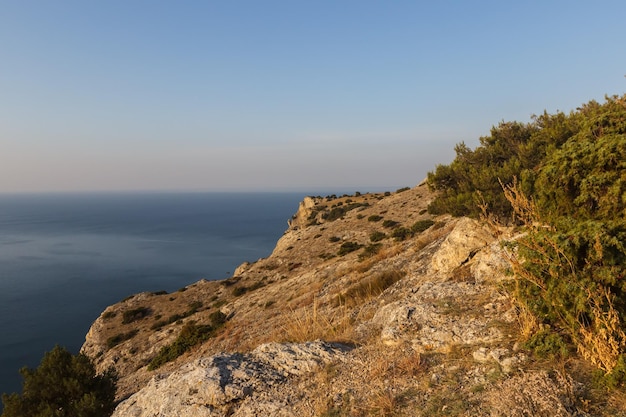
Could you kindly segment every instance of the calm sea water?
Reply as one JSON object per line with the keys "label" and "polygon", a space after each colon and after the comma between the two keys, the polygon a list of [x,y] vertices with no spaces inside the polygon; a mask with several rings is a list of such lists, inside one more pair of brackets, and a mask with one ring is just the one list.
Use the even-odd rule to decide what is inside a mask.
{"label": "calm sea water", "polygon": [[0,195],[0,392],[20,392],[22,380],[17,370],[23,366],[36,367],[44,353],[59,344],[74,352],[78,351],[91,324],[104,308],[136,292],[165,290],[170,292],[201,279],[220,279],[228,277],[239,264],[269,255],[278,239],[287,228],[287,220],[294,214],[303,195],[292,193],[199,193],[195,194],[86,194]]}

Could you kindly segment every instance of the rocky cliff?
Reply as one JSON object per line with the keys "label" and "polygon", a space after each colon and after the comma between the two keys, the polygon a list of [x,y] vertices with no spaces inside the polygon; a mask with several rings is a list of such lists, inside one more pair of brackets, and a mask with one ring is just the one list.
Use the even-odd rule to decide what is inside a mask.
{"label": "rocky cliff", "polygon": [[230,279],[216,282],[201,281],[172,293],[140,293],[106,309],[91,327],[82,350],[95,360],[100,371],[114,365],[120,375],[118,396],[121,401],[113,416],[338,416],[395,415],[556,416],[617,415],[619,407],[591,396],[580,377],[588,374],[581,362],[573,360],[567,364],[536,359],[519,344],[522,319],[506,288],[513,282],[501,241],[515,238],[514,231],[464,218],[432,217],[425,210],[433,195],[425,185],[392,193],[304,199],[270,257],[241,265]]}

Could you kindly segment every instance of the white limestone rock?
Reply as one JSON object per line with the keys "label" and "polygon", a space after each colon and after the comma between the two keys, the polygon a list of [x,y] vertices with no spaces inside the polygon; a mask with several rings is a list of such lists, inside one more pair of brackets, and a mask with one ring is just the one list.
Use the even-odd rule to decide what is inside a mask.
{"label": "white limestone rock", "polygon": [[301,375],[314,371],[317,367],[340,357],[347,348],[340,345],[332,345],[318,341],[301,344],[283,344],[273,343],[262,345],[249,354],[220,354],[194,361],[183,366],[169,375],[160,375],[153,378],[148,385],[118,405],[112,417],[163,417],[167,416],[190,417],[210,417],[232,415],[244,416],[251,415],[284,415],[278,410],[284,410],[285,406],[279,396],[273,397],[265,394],[281,389],[282,385],[288,384],[290,376]]}

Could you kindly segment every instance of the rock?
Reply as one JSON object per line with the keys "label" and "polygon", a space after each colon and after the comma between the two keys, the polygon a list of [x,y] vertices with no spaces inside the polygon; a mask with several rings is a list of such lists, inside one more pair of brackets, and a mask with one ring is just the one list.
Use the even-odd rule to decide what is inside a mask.
{"label": "rock", "polygon": [[[393,302],[379,309],[368,325],[380,328],[380,340],[387,345],[396,345],[408,340],[416,350],[421,352],[428,351],[448,352],[453,344],[465,344],[490,343],[501,339],[503,334],[495,327],[491,326],[491,321],[500,315],[497,305],[501,304],[500,295],[490,292],[489,287],[461,282],[445,281],[447,282],[426,282],[414,293],[399,301]],[[462,317],[463,309],[471,309],[471,298],[481,299],[482,293],[491,297],[494,307],[475,317]]]}
{"label": "rock", "polygon": [[321,365],[332,361],[344,352],[348,350],[348,347],[337,344],[331,344],[319,341],[296,344],[290,343],[286,344],[272,343],[261,345],[252,351],[252,355],[260,360],[271,364],[273,368],[281,371],[283,375],[301,375],[315,371]]}
{"label": "rock", "polygon": [[[201,417],[235,415],[283,415],[278,411],[285,408],[278,397],[274,400],[267,398],[266,393],[288,383],[288,377],[310,373],[325,363],[338,359],[348,349],[344,346],[327,344],[319,341],[300,344],[283,344],[273,343],[261,345],[250,354],[220,354],[194,361],[183,366],[169,375],[158,375],[151,380],[148,385],[118,405],[112,417],[146,417],[158,416]],[[252,397],[255,401],[243,401]]]}
{"label": "rock", "polygon": [[290,229],[297,229],[305,227],[310,222],[309,218],[313,212],[312,208],[313,209],[316,205],[319,200],[315,198],[307,196],[300,202],[299,207],[296,213],[288,220],[288,224]]}
{"label": "rock", "polygon": [[252,264],[249,262],[244,262],[236,268],[233,276],[239,276],[249,269]]}
{"label": "rock", "polygon": [[481,347],[472,353],[472,357],[476,362],[483,363],[494,361],[500,365],[502,372],[508,374],[512,372],[516,366],[525,361],[526,358],[523,352],[509,357],[510,351],[506,348],[497,348],[490,350],[485,347]]}
{"label": "rock", "polygon": [[470,260],[478,251],[494,241],[495,236],[487,230],[487,228],[476,221],[468,218],[463,218],[458,220],[454,228],[433,255],[430,267],[430,272],[445,276],[457,268]]}

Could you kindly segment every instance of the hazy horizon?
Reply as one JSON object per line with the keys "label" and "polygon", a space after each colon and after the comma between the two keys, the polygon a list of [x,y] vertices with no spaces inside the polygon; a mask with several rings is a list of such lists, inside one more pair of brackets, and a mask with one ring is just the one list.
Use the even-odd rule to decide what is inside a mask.
{"label": "hazy horizon", "polygon": [[105,2],[4,0],[0,5],[0,182],[0,193],[157,191],[236,192],[342,189],[358,191],[385,190],[419,184],[436,165],[452,161],[455,143],[464,142],[472,147],[500,121],[530,121],[532,114],[572,110],[590,100],[625,92],[626,55],[620,53],[624,32],[621,20],[626,13],[626,3],[615,1],[595,3],[565,1],[512,3],[488,1],[472,2],[357,1],[308,3],[279,1],[206,2],[193,0],[181,3],[113,0]]}

